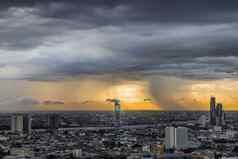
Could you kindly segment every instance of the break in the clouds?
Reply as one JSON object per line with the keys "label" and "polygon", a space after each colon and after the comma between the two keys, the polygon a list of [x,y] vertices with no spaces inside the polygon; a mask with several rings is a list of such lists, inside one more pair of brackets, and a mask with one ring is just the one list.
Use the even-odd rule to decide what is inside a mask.
{"label": "break in the clouds", "polygon": [[92,0],[82,1],[74,1],[62,0],[56,1],[50,0],[46,1],[26,0],[21,1],[5,0],[1,1],[0,22],[0,79],[7,79],[55,80],[70,76],[77,76],[83,74],[99,74],[119,72],[123,74],[132,73],[147,75],[153,74],[180,76],[178,77],[197,79],[212,79],[237,78],[238,58],[237,48],[238,34],[238,2],[234,0],[228,2],[223,0],[198,1],[184,0],[175,1],[169,0],[141,1],[127,1],[121,0],[113,1],[109,0],[101,1]]}

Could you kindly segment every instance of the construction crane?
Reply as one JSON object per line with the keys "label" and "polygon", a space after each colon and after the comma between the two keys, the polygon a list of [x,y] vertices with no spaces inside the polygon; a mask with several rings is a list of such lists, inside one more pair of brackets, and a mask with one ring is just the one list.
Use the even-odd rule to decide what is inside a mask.
{"label": "construction crane", "polygon": [[[114,106],[115,120],[114,125],[116,129],[116,142],[120,147],[121,140],[120,129],[121,125],[121,121],[120,117],[121,113],[121,102],[120,100],[115,98],[116,99],[106,99],[106,102],[110,102],[114,104]],[[150,102],[153,100],[149,99],[145,99],[142,101],[146,102]]]}
{"label": "construction crane", "polygon": [[106,99],[107,103],[108,102],[114,103],[114,107],[115,117],[115,125],[116,127],[120,127],[120,122],[121,124],[120,117],[121,109],[120,100],[118,99]]}
{"label": "construction crane", "polygon": [[118,99],[106,99],[107,102],[111,102],[114,103],[114,107],[115,111],[121,111],[120,102],[120,100]]}
{"label": "construction crane", "polygon": [[[121,120],[120,122],[121,107],[121,101],[120,100],[115,98],[116,99],[110,99],[110,98],[105,100],[108,102],[114,103],[114,107],[115,117],[116,125],[119,126],[120,126]],[[142,100],[145,102],[152,102],[152,99],[148,98]]]}

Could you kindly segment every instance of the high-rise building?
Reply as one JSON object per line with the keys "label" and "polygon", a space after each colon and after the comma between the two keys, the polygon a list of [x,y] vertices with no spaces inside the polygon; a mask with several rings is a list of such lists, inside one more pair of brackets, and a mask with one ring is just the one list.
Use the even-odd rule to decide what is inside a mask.
{"label": "high-rise building", "polygon": [[11,117],[11,130],[12,132],[16,132],[16,117],[17,116],[13,115]]}
{"label": "high-rise building", "polygon": [[173,149],[177,149],[179,150],[188,148],[188,129],[184,127],[177,127],[179,128],[171,127],[166,127],[165,130],[165,148],[168,150]]}
{"label": "high-rise building", "polygon": [[23,116],[18,114],[17,115],[13,115],[11,119],[11,126],[12,132],[23,132]]}
{"label": "high-rise building", "polygon": [[226,115],[223,109],[222,118],[222,125],[225,125],[226,124],[225,119],[226,121]]}
{"label": "high-rise building", "polygon": [[217,106],[216,104],[215,97],[211,97],[210,102],[210,121],[211,125],[216,125],[220,126],[225,124],[225,112],[224,114],[222,103],[217,103]]}
{"label": "high-rise building", "polygon": [[119,100],[115,100],[114,104],[115,118],[115,122],[117,123],[115,123],[117,127],[119,127],[121,122],[120,119],[121,110],[120,101]]}
{"label": "high-rise building", "polygon": [[184,127],[179,127],[175,129],[175,148],[180,150],[181,149],[186,149],[188,145],[188,129]]}
{"label": "high-rise building", "polygon": [[26,134],[31,134],[31,122],[32,124],[31,116],[29,115],[24,115],[23,118],[23,132]]}
{"label": "high-rise building", "polygon": [[216,122],[216,101],[215,97],[212,96],[210,99],[210,122],[213,126]]}
{"label": "high-rise building", "polygon": [[48,117],[48,127],[51,132],[55,133],[57,130],[59,126],[58,115],[56,114],[49,114]]}
{"label": "high-rise building", "polygon": [[31,117],[29,115],[17,114],[16,115],[12,115],[11,120],[11,131],[14,132],[23,133],[30,134],[31,132]]}
{"label": "high-rise building", "polygon": [[223,108],[221,103],[218,103],[216,109],[216,125],[222,125],[223,123]]}
{"label": "high-rise building", "polygon": [[82,156],[82,149],[76,149],[72,151],[72,154],[73,158],[81,158]]}
{"label": "high-rise building", "polygon": [[206,115],[202,115],[198,120],[198,124],[203,127],[205,127],[207,123],[207,119]]}
{"label": "high-rise building", "polygon": [[174,149],[175,147],[175,128],[173,127],[166,127],[165,130],[165,148],[168,149]]}
{"label": "high-rise building", "polygon": [[120,100],[118,99],[106,99],[107,102],[111,102],[114,103],[114,111],[115,115],[114,126],[116,127],[120,127],[121,121],[120,117],[121,113],[121,109]]}

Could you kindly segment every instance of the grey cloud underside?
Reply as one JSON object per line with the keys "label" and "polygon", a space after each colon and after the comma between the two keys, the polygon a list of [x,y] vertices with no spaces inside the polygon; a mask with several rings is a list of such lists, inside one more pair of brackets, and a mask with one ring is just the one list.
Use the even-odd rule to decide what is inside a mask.
{"label": "grey cloud underside", "polygon": [[[64,0],[52,1],[29,1],[11,1],[1,1],[0,22],[0,45],[0,78],[4,79],[7,78],[37,80],[55,80],[70,76],[76,76],[84,74],[113,74],[118,73],[125,76],[140,75],[151,75],[158,74],[176,76],[184,78],[203,79],[237,78],[238,58],[237,48],[238,32],[238,2],[234,0],[227,2],[223,0],[198,1],[184,0],[175,1],[170,0],[142,1],[125,1],[121,0],[113,1],[106,0],[102,1],[91,0],[83,1],[70,1]],[[7,69],[13,73],[8,73]]]}

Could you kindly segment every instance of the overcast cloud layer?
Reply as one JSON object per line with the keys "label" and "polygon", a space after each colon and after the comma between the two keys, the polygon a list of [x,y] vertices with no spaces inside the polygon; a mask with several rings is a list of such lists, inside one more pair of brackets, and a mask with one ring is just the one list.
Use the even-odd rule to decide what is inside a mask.
{"label": "overcast cloud layer", "polygon": [[103,0],[94,0],[78,1],[70,0],[45,1],[47,0],[24,1],[2,0],[0,8],[0,79],[56,80],[71,76],[76,76],[84,74],[93,74],[112,73],[119,72],[123,74],[134,73],[140,75],[152,75],[156,74],[169,75],[192,79],[212,79],[237,78],[238,62],[237,44],[238,38],[238,4],[237,0],[201,0],[197,1],[187,0],[156,0],[152,1],[132,0]]}

